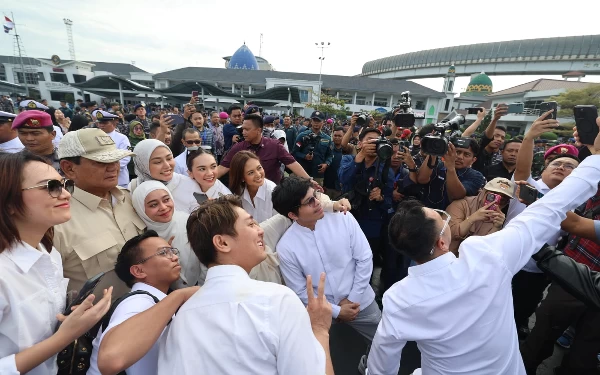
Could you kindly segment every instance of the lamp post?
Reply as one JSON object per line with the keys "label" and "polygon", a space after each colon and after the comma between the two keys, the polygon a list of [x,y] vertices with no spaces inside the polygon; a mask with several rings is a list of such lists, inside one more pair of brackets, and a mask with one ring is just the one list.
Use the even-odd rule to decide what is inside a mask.
{"label": "lamp post", "polygon": [[321,100],[322,84],[321,79],[323,62],[325,58],[324,55],[324,49],[329,47],[331,43],[329,42],[320,42],[320,44],[316,42],[315,43],[316,47],[321,49],[321,55],[319,58],[320,62],[319,81],[319,87],[318,98],[319,96],[318,102],[320,105]]}

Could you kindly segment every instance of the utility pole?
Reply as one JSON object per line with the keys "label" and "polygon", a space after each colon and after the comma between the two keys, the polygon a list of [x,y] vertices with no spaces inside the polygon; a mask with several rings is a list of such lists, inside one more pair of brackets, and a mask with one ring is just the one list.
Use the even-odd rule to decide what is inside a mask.
{"label": "utility pole", "polygon": [[65,18],[63,20],[66,26],[68,39],[69,49],[70,56],[72,60],[76,60],[76,58],[74,44],[72,33],[72,27],[73,23],[74,22],[69,19]]}
{"label": "utility pole", "polygon": [[319,43],[315,42],[316,47],[321,49],[321,55],[319,58],[320,62],[319,81],[319,91],[318,96],[319,94],[318,104],[322,103],[321,102],[322,88],[322,80],[321,82],[322,70],[323,62],[325,58],[324,55],[324,49],[329,47],[331,43],[326,41],[327,44],[324,42],[320,42],[320,46]]}
{"label": "utility pole", "polygon": [[30,94],[26,76],[21,50],[21,44],[20,37],[18,34],[16,27],[16,22],[14,16],[14,15],[11,11],[11,17],[14,24],[14,31],[15,35],[14,35],[16,42],[18,50],[20,60],[20,64],[22,72],[27,98]]}

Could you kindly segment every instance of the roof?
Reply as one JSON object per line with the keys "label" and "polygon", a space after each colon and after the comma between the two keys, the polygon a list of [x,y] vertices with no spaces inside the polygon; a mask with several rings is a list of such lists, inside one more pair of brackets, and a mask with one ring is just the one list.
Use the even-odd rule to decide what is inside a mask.
{"label": "roof", "polygon": [[[164,79],[178,81],[196,81],[243,84],[250,85],[265,85],[267,78],[315,81],[319,81],[319,74],[314,74],[272,71],[228,69],[197,67],[187,67],[160,73],[153,75],[154,79]],[[432,97],[445,97],[444,94],[410,81],[381,79],[352,76],[322,75],[323,90],[330,89],[389,93],[400,93],[406,91],[410,91],[412,95]]]}
{"label": "roof", "polygon": [[254,55],[248,47],[244,43],[231,57],[227,66],[230,69],[259,70],[258,63]]}
{"label": "roof", "polygon": [[124,93],[153,93],[152,89],[125,78],[114,75],[103,75],[94,77],[82,83],[70,83],[70,86],[76,87],[84,91],[94,93],[101,96],[105,96],[108,92],[112,93],[119,92],[119,82],[121,85],[121,91]]}
{"label": "roof", "polygon": [[560,80],[544,79],[540,79],[519,85],[487,95],[489,97],[493,97],[525,93],[532,91],[541,91],[563,89],[581,89],[596,83],[573,81]]}
{"label": "roof", "polygon": [[[132,72],[149,73],[131,64],[125,63],[115,63],[91,61],[81,61],[95,65],[92,69],[92,71],[105,71],[110,72],[116,75],[127,75]],[[0,56],[0,64],[4,63],[15,64],[20,64],[20,60],[19,57],[11,56]],[[38,58],[26,57],[23,57],[23,61],[24,65],[42,66]],[[73,61],[73,60],[61,60],[61,65]],[[48,58],[39,58],[41,60],[51,61]]]}
{"label": "roof", "polygon": [[464,64],[477,63],[481,61],[497,59],[524,59],[543,56],[550,57],[564,56],[584,58],[600,54],[600,35],[586,35],[578,36],[531,39],[464,45],[433,49],[407,53],[383,58],[367,62],[363,65],[362,74],[366,75],[418,67],[441,66],[457,63]]}
{"label": "roof", "polygon": [[0,80],[0,90],[3,91],[14,91],[25,92],[25,87],[21,85]]}

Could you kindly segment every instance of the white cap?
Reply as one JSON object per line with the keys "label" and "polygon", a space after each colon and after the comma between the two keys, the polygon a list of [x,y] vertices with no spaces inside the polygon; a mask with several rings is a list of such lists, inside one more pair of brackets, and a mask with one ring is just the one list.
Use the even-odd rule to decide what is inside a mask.
{"label": "white cap", "polygon": [[48,107],[34,100],[24,100],[19,103],[19,108],[24,108],[28,110],[46,110],[49,108]]}

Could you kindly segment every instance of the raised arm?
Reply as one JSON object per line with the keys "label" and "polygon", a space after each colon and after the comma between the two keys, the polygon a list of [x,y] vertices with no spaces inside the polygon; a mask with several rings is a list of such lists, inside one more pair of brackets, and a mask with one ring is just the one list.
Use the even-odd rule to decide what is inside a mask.
{"label": "raised arm", "polygon": [[597,236],[595,224],[600,223],[600,221],[596,221],[592,219],[582,217],[572,212],[567,212],[567,216],[565,220],[561,223],[561,229],[562,229],[570,234],[577,236],[596,242],[600,242]]}
{"label": "raised arm", "polygon": [[462,137],[469,137],[473,134],[474,134],[477,129],[483,120],[487,112],[485,108],[482,107],[478,113],[477,114],[477,119],[462,133]]}
{"label": "raised arm", "polygon": [[494,112],[494,116],[490,122],[490,123],[486,128],[484,132],[484,135],[489,139],[493,139],[496,126],[497,123],[500,118],[507,113],[508,107],[505,103],[501,103],[499,104],[498,104]]}
{"label": "raised arm", "polygon": [[534,140],[543,133],[553,130],[559,125],[557,120],[550,119],[545,120],[546,116],[550,114],[553,110],[546,112],[536,119],[529,130],[525,135],[518,153],[515,171],[513,176],[515,181],[523,180],[527,180],[531,174],[533,159]]}

